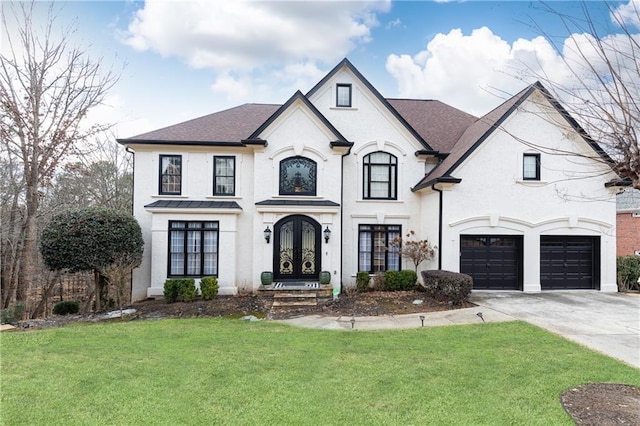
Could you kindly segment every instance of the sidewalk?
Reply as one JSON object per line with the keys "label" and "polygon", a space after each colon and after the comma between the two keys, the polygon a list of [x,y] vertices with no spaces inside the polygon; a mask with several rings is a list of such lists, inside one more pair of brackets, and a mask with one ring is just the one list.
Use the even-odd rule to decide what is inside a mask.
{"label": "sidewalk", "polygon": [[[333,317],[318,315],[312,315],[276,321],[283,323],[306,328],[329,329],[382,330],[416,328],[423,326],[428,327],[461,324],[479,323],[483,321],[477,313],[481,313],[485,322],[495,322],[514,321],[513,317],[485,307],[478,306],[471,308],[459,309],[437,312],[397,315],[363,316],[356,316],[352,325],[352,316]],[[424,321],[421,320],[420,316],[424,316]]]}

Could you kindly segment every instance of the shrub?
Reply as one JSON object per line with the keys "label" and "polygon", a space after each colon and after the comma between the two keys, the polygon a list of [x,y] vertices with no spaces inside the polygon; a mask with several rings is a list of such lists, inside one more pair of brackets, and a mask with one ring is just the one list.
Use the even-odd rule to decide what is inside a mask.
{"label": "shrub", "polygon": [[210,276],[212,277],[203,277],[200,281],[200,289],[202,296],[204,300],[210,300],[216,297],[218,293],[219,286],[218,285],[218,281],[216,277]]}
{"label": "shrub", "polygon": [[5,324],[14,323],[19,321],[23,319],[24,313],[26,309],[24,301],[18,301],[14,305],[9,307],[2,310],[1,315],[1,323]]}
{"label": "shrub", "polygon": [[57,315],[61,315],[76,314],[79,312],[79,303],[76,301],[62,301],[55,304],[53,308],[53,314]]}
{"label": "shrub", "polygon": [[370,276],[368,272],[366,271],[359,271],[356,275],[356,288],[358,292],[367,292],[369,289]]}
{"label": "shrub", "polygon": [[384,289],[386,291],[396,291],[401,290],[401,280],[400,271],[387,270],[384,274],[384,282],[385,280]]}
{"label": "shrub", "polygon": [[640,290],[640,284],[637,282],[640,277],[640,257],[636,256],[617,256],[617,276],[618,290],[622,292],[632,290]]}
{"label": "shrub", "polygon": [[172,303],[177,301],[178,297],[178,280],[174,279],[167,279],[164,284],[163,291],[164,299],[166,303]]}
{"label": "shrub", "polygon": [[179,293],[178,297],[180,301],[189,302],[193,301],[197,297],[198,293],[197,289],[195,285],[195,279],[181,279],[179,287]]}
{"label": "shrub", "polygon": [[191,278],[187,278],[183,279],[169,279],[165,281],[163,292],[165,301],[168,303],[179,301],[189,302],[194,300],[197,295],[197,290],[195,286],[195,280]]}
{"label": "shrub", "polygon": [[417,280],[417,273],[413,270],[400,270],[400,284],[401,290],[413,290],[416,288]]}
{"label": "shrub", "polygon": [[472,289],[473,281],[469,275],[443,270],[429,270],[427,271],[422,271],[422,275],[425,288],[429,295],[439,301],[455,304],[459,304],[467,299]]}

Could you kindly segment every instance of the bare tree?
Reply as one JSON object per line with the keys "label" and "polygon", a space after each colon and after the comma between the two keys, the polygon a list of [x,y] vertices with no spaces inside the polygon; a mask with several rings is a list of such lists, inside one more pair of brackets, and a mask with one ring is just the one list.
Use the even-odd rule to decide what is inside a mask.
{"label": "bare tree", "polygon": [[[570,16],[554,9],[553,3],[541,3],[546,11],[545,18],[557,18],[571,36],[567,39],[545,33],[538,24],[537,29],[549,42],[563,62],[563,70],[547,70],[539,63],[527,65],[529,75],[542,82],[555,98],[559,99],[576,120],[613,160],[613,170],[628,184],[640,190],[640,149],[638,139],[638,129],[640,125],[640,31],[640,1],[631,1],[627,4],[607,3],[609,14],[605,18],[594,13],[588,2],[582,2],[580,16]],[[611,21],[616,26],[613,31],[604,36],[602,28],[610,27]]]}
{"label": "bare tree", "polygon": [[59,17],[54,4],[49,4],[43,28],[39,26],[35,18],[38,8],[48,6],[44,3],[33,2],[29,3],[11,3],[2,7],[2,21],[8,53],[0,55],[0,138],[3,154],[21,167],[22,192],[18,197],[23,204],[20,228],[20,246],[14,266],[20,269],[13,272],[17,278],[14,294],[7,294],[8,299],[25,300],[28,288],[35,279],[35,262],[29,261],[37,255],[37,220],[40,212],[43,190],[48,186],[64,159],[81,151],[80,143],[110,128],[109,124],[88,124],[86,118],[89,110],[103,102],[106,94],[118,80],[118,76],[110,69],[104,69],[100,58],[94,59],[89,56],[86,50],[72,44],[73,26],[63,28],[60,36],[56,37]]}
{"label": "bare tree", "polygon": [[405,238],[399,237],[394,238],[389,244],[389,248],[388,249],[392,247],[397,249],[402,258],[406,258],[412,261],[414,265],[414,269],[417,275],[419,265],[426,260],[432,259],[436,255],[437,246],[431,244],[427,239],[421,240],[415,240],[415,231],[412,230],[407,233]]}
{"label": "bare tree", "polygon": [[47,193],[44,201],[48,211],[57,213],[63,211],[71,206],[75,208],[88,207],[102,207],[128,213],[132,212],[132,191],[133,181],[131,156],[126,154],[124,147],[116,143],[113,135],[106,134],[96,140],[97,147],[89,153],[85,154],[76,161],[65,163],[55,178],[54,185]]}

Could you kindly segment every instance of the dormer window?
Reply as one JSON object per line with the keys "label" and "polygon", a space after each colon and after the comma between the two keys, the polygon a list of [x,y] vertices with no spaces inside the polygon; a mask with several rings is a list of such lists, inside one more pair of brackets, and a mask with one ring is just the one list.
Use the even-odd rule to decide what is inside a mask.
{"label": "dormer window", "polygon": [[336,91],[336,107],[352,107],[352,84],[337,84]]}
{"label": "dormer window", "polygon": [[541,177],[540,176],[540,154],[524,154],[523,159],[523,180],[534,180],[539,181]]}

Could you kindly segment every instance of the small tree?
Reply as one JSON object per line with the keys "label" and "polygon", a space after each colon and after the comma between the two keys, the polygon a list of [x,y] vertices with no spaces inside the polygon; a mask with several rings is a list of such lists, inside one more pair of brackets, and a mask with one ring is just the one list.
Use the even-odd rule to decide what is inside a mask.
{"label": "small tree", "polygon": [[395,238],[390,242],[389,247],[397,247],[401,257],[409,259],[413,262],[415,271],[417,274],[418,267],[423,261],[431,259],[435,256],[437,246],[433,245],[427,240],[415,240],[415,232],[412,230],[406,234],[406,238],[398,237]]}
{"label": "small tree", "polygon": [[47,267],[53,270],[66,270],[70,272],[93,271],[95,275],[95,290],[96,310],[100,310],[105,288],[103,277],[118,289],[118,297],[120,307],[122,296],[128,273],[142,262],[143,242],[140,226],[131,215],[106,209],[93,207],[61,213],[56,216],[48,223],[43,231],[40,244],[40,251]]}

